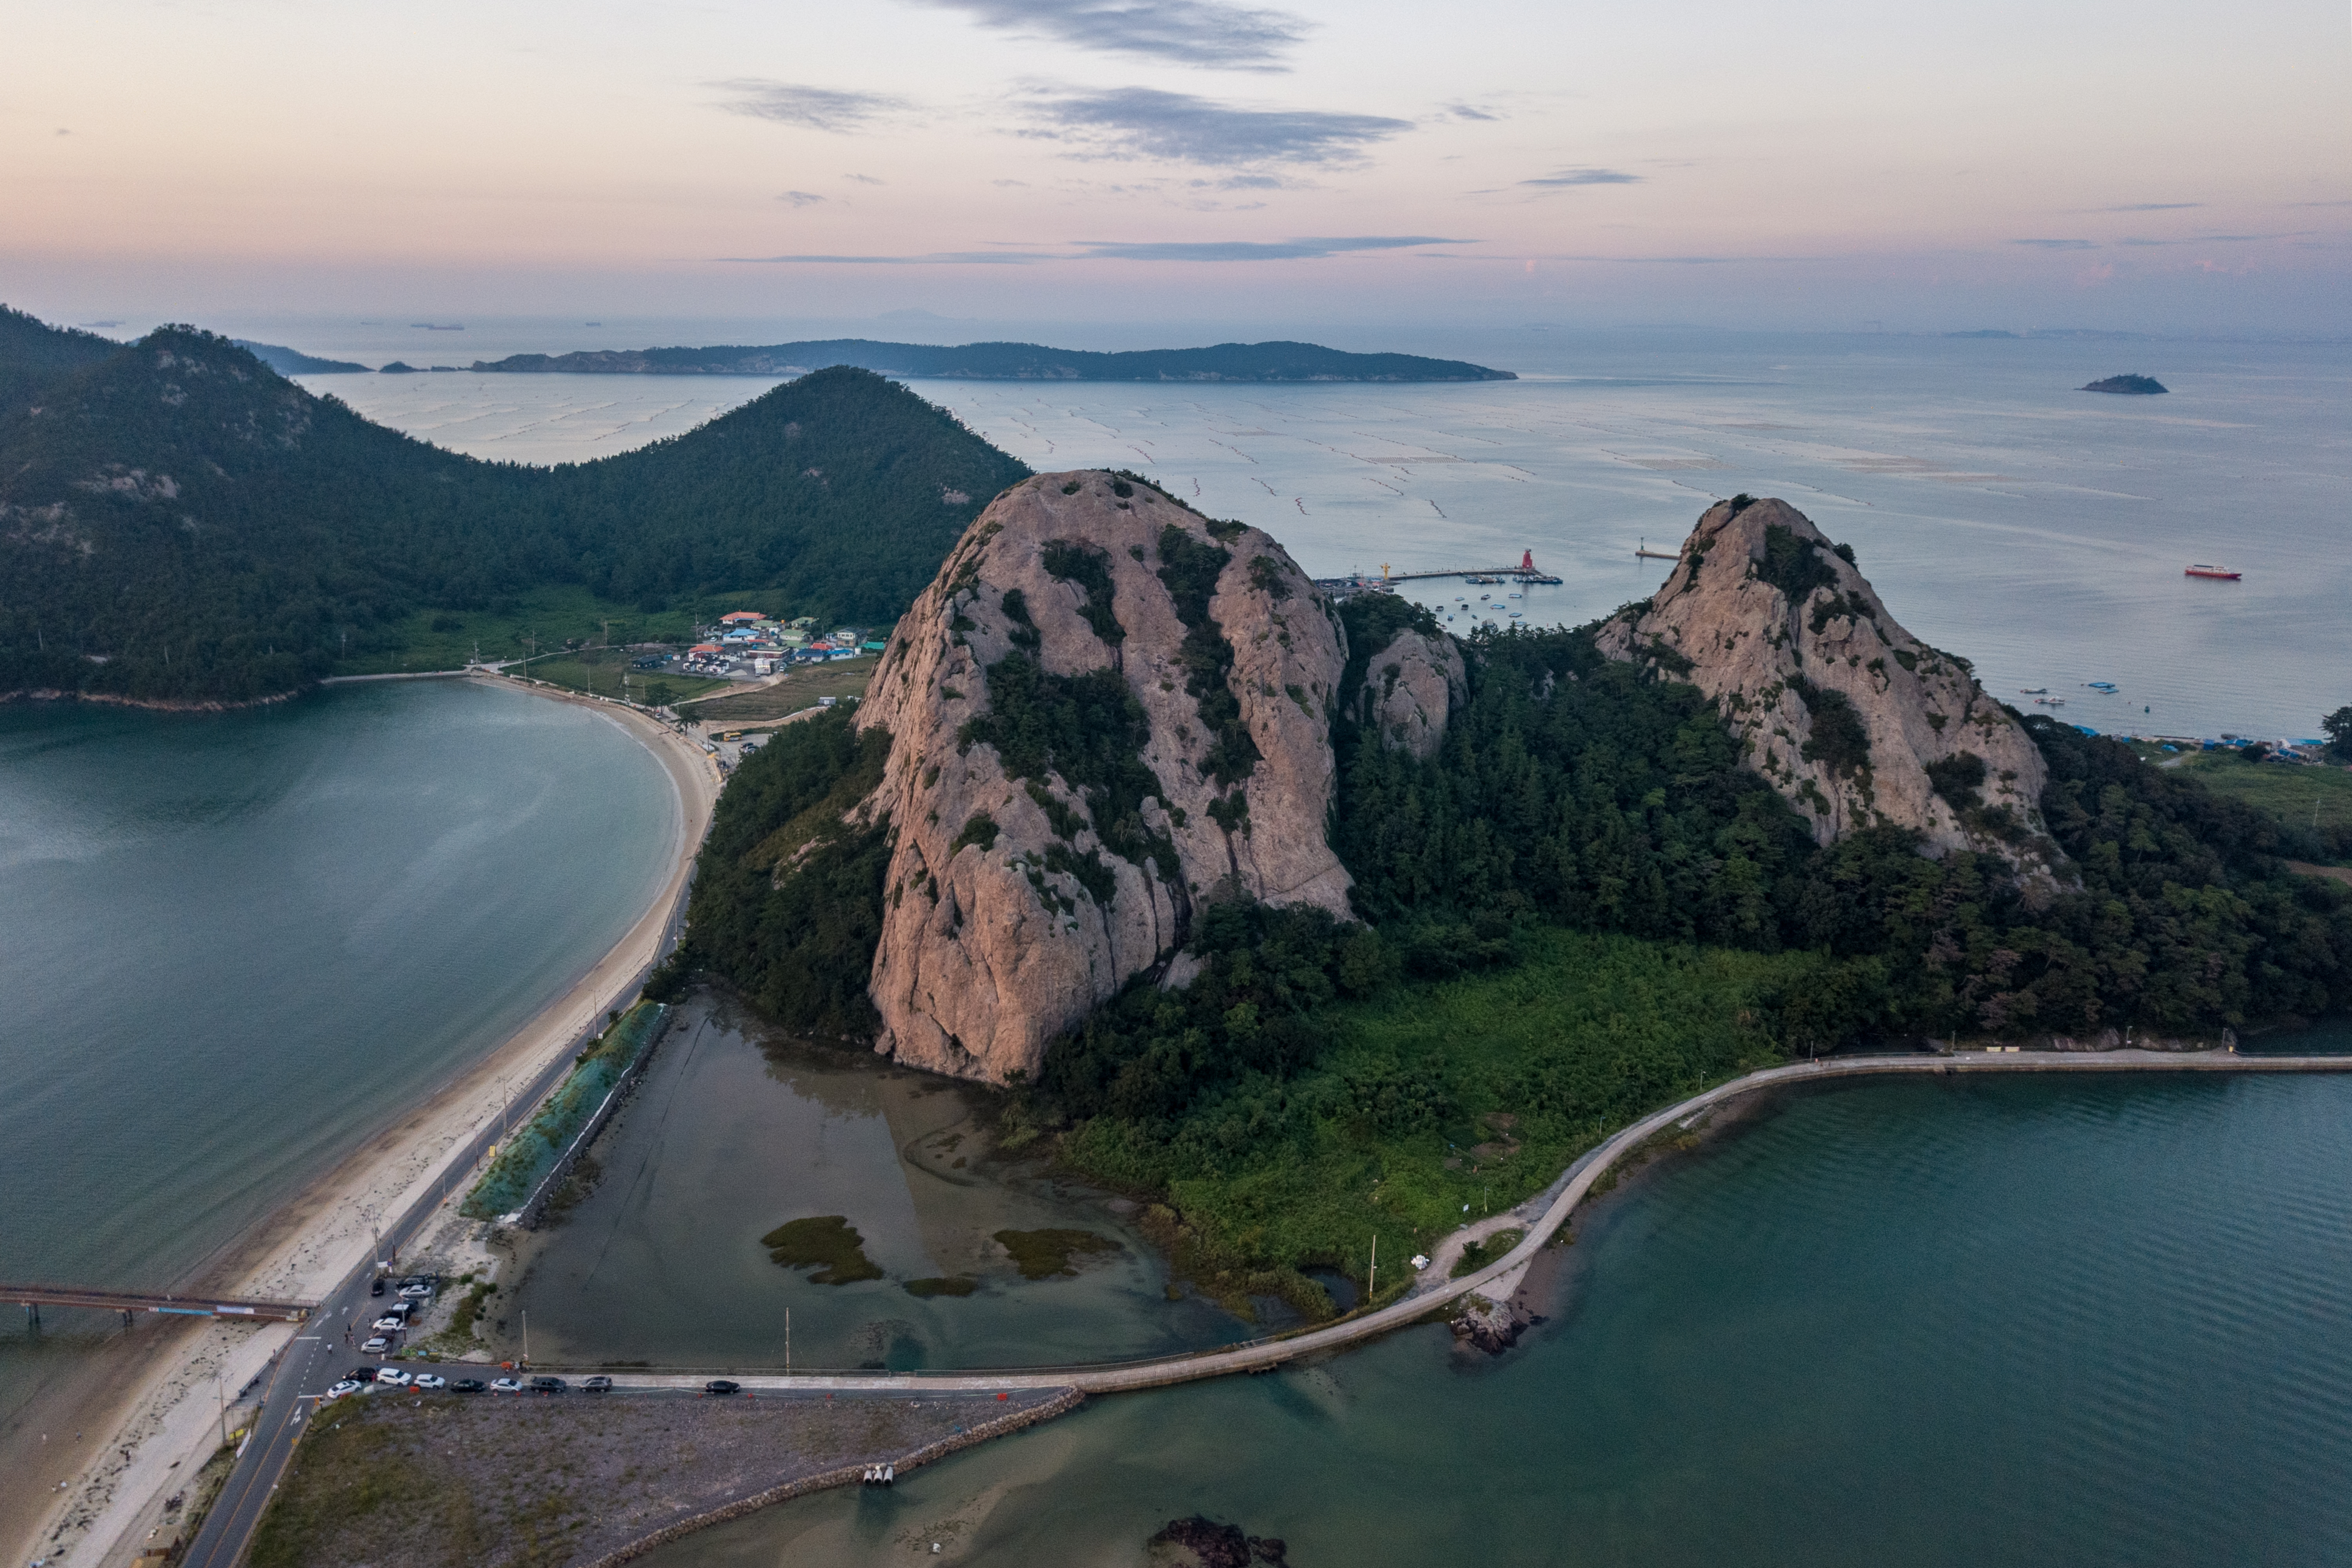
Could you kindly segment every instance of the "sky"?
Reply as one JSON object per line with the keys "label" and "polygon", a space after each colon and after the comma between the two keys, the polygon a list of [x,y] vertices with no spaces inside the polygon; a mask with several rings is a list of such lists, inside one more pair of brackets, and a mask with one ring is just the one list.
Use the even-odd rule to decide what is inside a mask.
{"label": "sky", "polygon": [[16,0],[0,86],[0,298],[58,319],[320,312],[537,312],[817,320],[922,309],[954,318],[1311,328],[1318,322],[1939,329],[2087,327],[2163,332],[2352,333],[2352,23],[2343,1],[1977,0],[1961,6],[1834,0],[1236,5],[1215,0],[879,0],[663,5],[427,0]]}

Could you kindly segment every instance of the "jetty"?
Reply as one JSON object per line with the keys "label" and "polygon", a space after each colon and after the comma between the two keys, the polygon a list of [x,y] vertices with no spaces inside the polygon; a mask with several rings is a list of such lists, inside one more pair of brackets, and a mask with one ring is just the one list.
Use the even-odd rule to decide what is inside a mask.
{"label": "jetty", "polygon": [[1383,562],[1378,578],[1359,574],[1338,578],[1314,580],[1317,586],[1341,599],[1358,591],[1390,591],[1394,584],[1409,581],[1456,578],[1476,584],[1496,584],[1507,581],[1538,585],[1559,585],[1563,578],[1542,571],[1534,561],[1531,549],[1524,550],[1520,564],[1492,567],[1426,569],[1399,570]]}

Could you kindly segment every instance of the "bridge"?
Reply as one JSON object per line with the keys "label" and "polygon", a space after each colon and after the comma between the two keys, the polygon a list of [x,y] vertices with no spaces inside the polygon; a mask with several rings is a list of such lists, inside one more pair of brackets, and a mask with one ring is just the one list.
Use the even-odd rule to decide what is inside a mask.
{"label": "bridge", "polygon": [[0,1283],[0,1301],[23,1304],[37,1322],[39,1306],[49,1305],[121,1312],[127,1317],[135,1312],[296,1322],[306,1321],[314,1310],[312,1303],[270,1300],[205,1297],[186,1297],[45,1285]]}

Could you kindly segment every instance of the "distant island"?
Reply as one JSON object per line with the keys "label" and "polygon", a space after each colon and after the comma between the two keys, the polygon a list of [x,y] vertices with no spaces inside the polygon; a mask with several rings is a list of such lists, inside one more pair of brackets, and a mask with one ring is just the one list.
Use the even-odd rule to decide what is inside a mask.
{"label": "distant island", "polygon": [[252,354],[281,375],[367,372],[369,367],[359,363],[316,357],[290,348],[244,340],[231,339],[234,345]]}
{"label": "distant island", "polygon": [[1126,382],[1219,382],[1249,383],[1483,382],[1516,380],[1516,374],[1465,362],[1392,353],[1358,354],[1300,342],[1229,343],[1202,348],[1117,352],[1073,350],[1024,343],[992,342],[955,347],[842,340],[774,345],[579,351],[562,355],[523,354],[471,365],[476,372],[795,376],[826,367],[849,366],[892,375],[930,379]]}
{"label": "distant island", "polygon": [[2169,390],[2154,378],[2138,374],[2121,374],[2089,383],[2078,390],[2088,392],[2128,395],[2150,395],[2166,393]]}

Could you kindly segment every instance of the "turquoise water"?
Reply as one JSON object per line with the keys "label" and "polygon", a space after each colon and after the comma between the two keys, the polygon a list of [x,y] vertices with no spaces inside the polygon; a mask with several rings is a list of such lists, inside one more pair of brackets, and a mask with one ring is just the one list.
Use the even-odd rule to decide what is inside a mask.
{"label": "turquoise water", "polygon": [[698,1533],[641,1560],[651,1568],[726,1568],[902,1559],[1011,1565],[1142,1563],[1146,1539],[1171,1518],[1200,1511],[1286,1541],[1294,1563],[2001,1565],[2344,1562],[2352,1551],[2352,1096],[2344,1078],[2154,1078],[1864,1083],[1791,1096],[1710,1147],[1651,1171],[1588,1218],[1538,1306],[1549,1318],[1502,1359],[1465,1356],[1442,1328],[1418,1329],[1308,1369],[1095,1402],[1074,1416],[908,1475],[891,1493],[833,1492]]}
{"label": "turquoise water", "polygon": [[[633,924],[664,880],[679,827],[675,792],[656,758],[611,719],[585,708],[462,682],[361,685],[247,713],[180,716],[76,706],[0,706],[0,1144],[8,1162],[0,1216],[0,1276],[143,1290],[173,1288],[412,1101],[435,1092],[564,988]],[[0,1322],[0,1437],[37,1388],[71,1374],[111,1327],[103,1314],[53,1312],[38,1334],[14,1313]]]}

